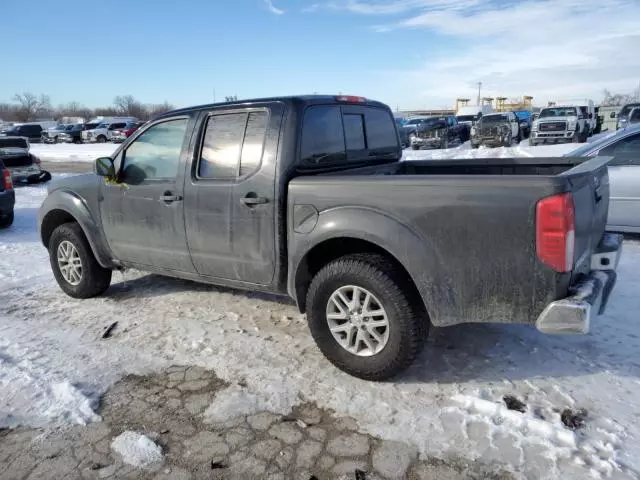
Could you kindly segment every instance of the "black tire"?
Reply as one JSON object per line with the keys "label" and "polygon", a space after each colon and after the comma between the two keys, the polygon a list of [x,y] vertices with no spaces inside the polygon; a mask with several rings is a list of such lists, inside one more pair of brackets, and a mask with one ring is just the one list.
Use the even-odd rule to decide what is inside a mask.
{"label": "black tire", "polygon": [[534,147],[538,144],[531,138],[529,138],[529,145]]}
{"label": "black tire", "polygon": [[474,144],[472,143],[471,145],[472,149],[477,149],[481,146],[478,144]]}
{"label": "black tire", "polygon": [[[317,345],[326,358],[339,369],[355,377],[372,381],[382,381],[392,378],[410,366],[424,346],[429,327],[429,320],[409,280],[383,256],[370,254],[356,254],[342,257],[325,266],[313,279],[307,295],[307,317],[310,330]],[[385,309],[389,322],[389,337],[387,343],[381,351],[371,356],[358,356],[344,349],[334,338],[330,331],[326,316],[326,309],[332,294],[339,288],[348,285],[354,285],[366,289],[379,299],[381,306]]]}
{"label": "black tire", "polygon": [[0,215],[0,228],[7,228],[13,224],[14,218],[14,212],[13,210],[3,215]]}
{"label": "black tire", "polygon": [[104,135],[101,135],[97,137],[96,141],[99,143],[104,143],[108,140],[107,139]]}
{"label": "black tire", "polygon": [[[61,289],[70,297],[82,299],[91,298],[99,295],[106,291],[110,285],[112,276],[112,271],[99,265],[94,256],[90,246],[79,224],[75,223],[67,223],[61,225],[54,230],[49,241],[49,254],[51,267],[56,280]],[[61,272],[57,258],[58,247],[64,241],[69,241],[75,248],[81,261],[82,267],[81,281],[76,285],[67,282]]]}
{"label": "black tire", "polygon": [[572,138],[572,143],[581,143],[582,135],[578,132],[576,132]]}
{"label": "black tire", "polygon": [[414,150],[418,150],[420,149],[419,145],[415,144],[411,144],[411,149]]}
{"label": "black tire", "polygon": [[448,149],[449,147],[449,141],[448,137],[444,137],[441,143],[440,148],[443,149]]}
{"label": "black tire", "polygon": [[506,147],[511,147],[513,144],[513,138],[511,132],[509,132],[508,138],[507,136],[504,142],[503,141],[503,146]]}

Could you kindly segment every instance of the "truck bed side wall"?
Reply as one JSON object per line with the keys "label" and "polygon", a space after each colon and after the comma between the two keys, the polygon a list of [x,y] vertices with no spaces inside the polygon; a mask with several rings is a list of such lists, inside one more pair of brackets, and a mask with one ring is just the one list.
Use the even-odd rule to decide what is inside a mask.
{"label": "truck bed side wall", "polygon": [[289,186],[289,219],[295,205],[313,204],[320,213],[317,224],[312,232],[305,234],[295,233],[289,224],[290,267],[292,276],[304,253],[328,238],[355,237],[375,243],[389,252],[404,265],[418,287],[434,325],[442,326],[470,322],[532,323],[547,304],[558,296],[563,279],[537,260],[535,248],[535,205],[541,197],[558,193],[558,183],[548,177],[462,176],[455,175],[409,176],[400,177],[385,176],[351,177],[305,177],[294,179]]}

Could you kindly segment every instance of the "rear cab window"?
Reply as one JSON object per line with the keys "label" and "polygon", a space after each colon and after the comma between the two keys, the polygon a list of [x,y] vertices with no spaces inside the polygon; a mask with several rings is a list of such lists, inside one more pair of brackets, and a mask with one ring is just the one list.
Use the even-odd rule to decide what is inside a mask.
{"label": "rear cab window", "polygon": [[400,148],[393,116],[389,110],[380,107],[353,105],[318,105],[308,107],[304,113],[302,125],[302,135],[300,149],[300,167],[307,168],[345,164],[355,162],[373,162],[381,160],[392,160],[398,157]]}

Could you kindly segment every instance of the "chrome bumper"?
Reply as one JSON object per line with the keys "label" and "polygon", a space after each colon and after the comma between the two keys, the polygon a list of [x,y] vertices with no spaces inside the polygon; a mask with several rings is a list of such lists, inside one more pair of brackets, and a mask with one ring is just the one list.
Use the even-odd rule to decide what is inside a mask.
{"label": "chrome bumper", "polygon": [[596,251],[591,257],[591,272],[570,288],[570,296],[550,303],[539,316],[536,322],[536,326],[539,331],[549,334],[588,334],[592,317],[604,313],[609,297],[617,279],[616,270],[621,256],[623,235],[605,233]]}

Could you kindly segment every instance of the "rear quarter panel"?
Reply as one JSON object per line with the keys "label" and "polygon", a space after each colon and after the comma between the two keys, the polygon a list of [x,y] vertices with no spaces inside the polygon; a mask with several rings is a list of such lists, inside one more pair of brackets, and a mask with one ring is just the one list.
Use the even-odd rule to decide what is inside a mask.
{"label": "rear quarter panel", "polygon": [[[385,249],[403,264],[418,287],[434,325],[443,326],[469,322],[533,323],[545,306],[557,296],[557,275],[538,261],[535,249],[535,205],[540,198],[558,193],[559,188],[547,177],[467,176],[423,176],[385,177],[307,177],[295,179],[289,183],[288,219],[290,271],[293,276],[300,261],[311,248],[329,238],[351,237],[370,241]],[[317,224],[310,233],[295,233],[291,214],[298,205],[313,205],[319,212]]]}

